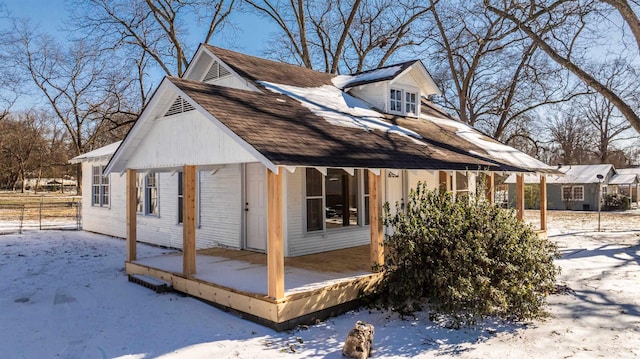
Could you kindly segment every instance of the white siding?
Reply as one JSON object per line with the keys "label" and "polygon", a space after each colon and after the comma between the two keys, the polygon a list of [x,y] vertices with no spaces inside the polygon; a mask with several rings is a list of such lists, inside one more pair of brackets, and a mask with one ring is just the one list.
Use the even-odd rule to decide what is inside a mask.
{"label": "white siding", "polygon": [[[223,164],[232,163],[253,162],[258,161],[249,152],[223,131],[197,111],[190,111],[177,115],[156,119],[149,131],[131,156],[127,161],[127,168],[157,168],[181,166],[186,164],[193,165]],[[184,163],[187,158],[189,163]]]}
{"label": "white siding", "polygon": [[288,250],[288,256],[297,256],[333,250],[368,244],[370,243],[370,235],[368,226],[357,227],[307,233],[305,225],[306,207],[304,197],[305,190],[303,180],[304,168],[297,168],[293,174],[287,172],[286,187],[287,206],[286,211],[287,216]]}
{"label": "white siding", "polygon": [[[240,247],[242,215],[241,198],[241,165],[235,164],[225,166],[214,175],[209,172],[199,172],[199,190],[200,194],[199,205],[200,225],[196,231],[196,249],[208,248],[216,246]],[[169,173],[159,173],[158,183],[159,209],[159,216],[137,215],[137,235],[138,241],[167,247],[182,248],[183,225],[177,223],[177,209],[178,177]],[[91,206],[91,166],[107,163],[93,162],[83,162],[83,188],[82,209],[83,229],[89,231],[125,238],[126,234],[126,200],[125,196],[126,176],[110,175],[111,191],[111,206],[103,208]]]}
{"label": "white siding", "polygon": [[424,170],[407,170],[408,178],[408,186],[410,190],[417,187],[418,182],[426,182],[429,189],[434,190],[438,188],[438,179],[437,174],[432,171]]}
{"label": "white siding", "polygon": [[207,83],[214,85],[250,91],[254,88],[249,85],[247,81],[237,76],[233,75],[229,75],[224,77],[207,81]]}
{"label": "white siding", "polygon": [[388,88],[385,81],[380,83],[370,84],[361,86],[351,89],[349,93],[354,96],[359,98],[365,101],[371,105],[383,111],[387,111]]}

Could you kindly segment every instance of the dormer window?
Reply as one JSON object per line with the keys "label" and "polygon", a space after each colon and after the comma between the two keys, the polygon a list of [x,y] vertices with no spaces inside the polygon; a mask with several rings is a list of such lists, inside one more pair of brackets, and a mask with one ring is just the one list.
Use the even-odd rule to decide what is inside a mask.
{"label": "dormer window", "polygon": [[418,92],[400,89],[391,88],[390,91],[390,95],[389,112],[394,113],[417,116],[419,108],[418,107]]}

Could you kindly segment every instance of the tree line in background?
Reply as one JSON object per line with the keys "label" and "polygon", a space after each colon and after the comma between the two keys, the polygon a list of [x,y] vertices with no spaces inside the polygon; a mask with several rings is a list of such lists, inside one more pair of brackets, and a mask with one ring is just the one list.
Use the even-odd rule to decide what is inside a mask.
{"label": "tree line in background", "polygon": [[[456,117],[491,136],[550,163],[611,163],[618,167],[638,164],[638,133],[640,129],[638,58],[640,47],[639,3],[620,0],[534,0],[530,1],[456,0],[289,0],[73,0],[66,3],[70,15],[59,37],[45,33],[32,20],[15,18],[4,6],[0,11],[0,179],[1,187],[12,187],[16,179],[47,174],[54,176],[72,175],[81,180],[80,168],[67,166],[66,159],[123,138],[149,98],[161,75],[182,76],[199,42],[211,42],[243,51],[235,36],[240,31],[233,18],[249,11],[271,22],[275,30],[262,52],[266,57],[336,74],[358,72],[414,58],[422,59],[444,94],[432,99]],[[32,105],[20,103],[33,98],[40,100]]]}

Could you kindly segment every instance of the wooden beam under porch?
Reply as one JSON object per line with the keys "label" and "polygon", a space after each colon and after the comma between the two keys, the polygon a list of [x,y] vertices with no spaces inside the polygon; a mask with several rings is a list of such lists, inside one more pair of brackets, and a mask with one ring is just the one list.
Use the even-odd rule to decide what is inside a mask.
{"label": "wooden beam under porch", "polygon": [[244,317],[279,330],[289,329],[293,326],[347,310],[356,303],[363,293],[368,293],[383,276],[379,273],[370,273],[369,246],[361,246],[346,249],[286,259],[285,266],[285,291],[283,297],[279,299],[272,298],[268,295],[266,266],[267,262],[267,255],[253,252],[219,248],[198,251],[196,258],[198,271],[195,275],[185,276],[182,272],[181,254],[157,256],[126,263],[125,267],[128,274],[146,275],[170,283],[174,289],[205,300],[219,306],[240,312]]}

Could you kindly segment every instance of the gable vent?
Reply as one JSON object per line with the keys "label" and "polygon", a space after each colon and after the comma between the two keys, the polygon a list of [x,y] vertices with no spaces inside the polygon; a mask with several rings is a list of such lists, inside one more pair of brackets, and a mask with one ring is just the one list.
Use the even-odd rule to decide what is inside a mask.
{"label": "gable vent", "polygon": [[214,61],[214,62],[205,76],[203,81],[209,81],[209,80],[221,78],[232,74],[226,69],[226,68],[222,66],[216,61]]}
{"label": "gable vent", "polygon": [[176,100],[171,106],[167,112],[166,111],[165,117],[193,110],[195,110],[195,109],[190,103],[179,96]]}

